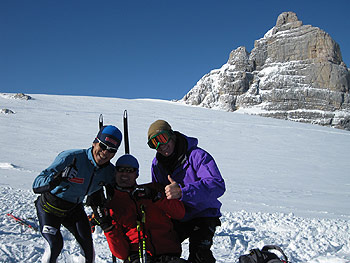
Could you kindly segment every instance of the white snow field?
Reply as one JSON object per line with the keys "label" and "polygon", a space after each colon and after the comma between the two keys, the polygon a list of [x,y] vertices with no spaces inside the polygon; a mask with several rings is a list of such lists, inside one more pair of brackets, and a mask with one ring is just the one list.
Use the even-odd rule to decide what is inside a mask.
{"label": "white snow field", "polygon": [[[31,189],[33,179],[52,162],[56,155],[63,150],[89,147],[98,131],[98,116],[103,113],[105,124],[114,124],[122,130],[122,119],[124,110],[128,110],[131,153],[139,159],[141,165],[139,183],[150,182],[150,165],[155,153],[146,144],[148,126],[157,119],[166,119],[174,129],[199,139],[199,146],[207,150],[215,159],[226,182],[226,193],[220,199],[223,204],[222,226],[218,228],[214,240],[213,251],[218,263],[238,262],[238,257],[251,249],[269,244],[280,245],[292,263],[341,263],[350,262],[350,164],[349,160],[350,132],[319,126],[188,106],[175,102],[147,99],[126,99],[94,97],[42,95],[32,94],[32,100],[15,99],[13,94],[0,94],[0,109],[10,109],[14,114],[0,113],[0,241],[0,262],[39,262],[44,249],[44,240],[39,233],[18,224],[5,214],[10,212],[37,225],[37,221],[33,201],[37,198]],[[79,247],[70,233],[63,228],[64,246],[58,262],[80,262]],[[102,231],[98,228],[93,235],[97,263],[111,262],[111,254]],[[183,257],[189,255],[186,240],[183,246]],[[124,152],[123,144],[113,162]]]}

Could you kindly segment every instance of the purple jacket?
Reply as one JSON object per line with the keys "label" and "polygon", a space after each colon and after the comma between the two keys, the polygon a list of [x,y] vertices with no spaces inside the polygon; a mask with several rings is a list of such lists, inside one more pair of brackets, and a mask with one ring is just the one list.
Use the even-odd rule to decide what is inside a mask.
{"label": "purple jacket", "polygon": [[[210,154],[197,146],[199,140],[181,134],[187,141],[188,146],[185,161],[177,166],[171,176],[180,186],[182,191],[182,196],[180,200],[184,203],[186,210],[185,216],[181,221],[187,221],[199,217],[219,217],[222,215],[220,214],[221,202],[217,199],[225,193],[225,183],[214,160]],[[155,156],[153,160],[151,169],[152,175],[152,181],[167,185],[171,183],[168,180],[168,174],[162,165]]]}

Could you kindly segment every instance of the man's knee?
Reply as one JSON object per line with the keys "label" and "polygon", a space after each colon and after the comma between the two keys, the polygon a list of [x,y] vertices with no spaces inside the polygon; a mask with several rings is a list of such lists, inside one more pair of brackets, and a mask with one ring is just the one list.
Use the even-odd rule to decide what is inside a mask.
{"label": "man's knee", "polygon": [[[48,263],[56,262],[59,255],[63,247],[63,240],[60,234],[54,235],[42,232],[43,234],[43,236],[46,241],[46,246],[45,251],[42,257],[42,262],[45,263],[47,262]],[[45,229],[44,227],[43,231]]]}

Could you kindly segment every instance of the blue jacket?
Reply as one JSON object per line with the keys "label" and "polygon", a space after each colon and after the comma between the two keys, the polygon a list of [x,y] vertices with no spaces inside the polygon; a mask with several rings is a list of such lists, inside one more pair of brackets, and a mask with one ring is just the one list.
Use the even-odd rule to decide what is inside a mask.
{"label": "blue jacket", "polygon": [[89,195],[101,189],[103,183],[107,184],[115,182],[115,173],[114,164],[108,163],[102,167],[98,166],[95,161],[92,154],[92,147],[88,149],[70,150],[61,152],[55,159],[53,163],[46,169],[41,172],[35,179],[33,183],[33,189],[35,193],[37,189],[48,187],[49,186],[49,182],[53,180],[55,174],[56,174],[72,163],[73,159],[76,158],[76,165],[78,173],[76,177],[62,182],[50,191],[54,195],[64,200],[77,204],[82,202],[87,194]]}
{"label": "blue jacket", "polygon": [[[171,175],[172,179],[176,181],[180,185],[182,192],[182,196],[180,199],[184,204],[186,209],[186,213],[182,221],[187,221],[197,217],[220,217],[221,213],[220,210],[222,203],[217,199],[225,193],[225,183],[214,160],[210,154],[197,146],[198,140],[195,138],[188,137],[182,134],[179,135],[182,136],[186,139],[187,145],[186,158],[180,163],[175,168]],[[168,173],[157,159],[157,156],[152,163],[152,181],[167,185],[171,183],[168,180]]]}

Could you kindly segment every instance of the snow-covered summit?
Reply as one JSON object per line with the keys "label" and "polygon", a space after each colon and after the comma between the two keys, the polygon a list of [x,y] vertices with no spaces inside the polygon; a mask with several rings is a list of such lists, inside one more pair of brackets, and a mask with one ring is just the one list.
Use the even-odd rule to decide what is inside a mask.
{"label": "snow-covered summit", "polygon": [[232,51],[227,62],[220,69],[214,70],[202,77],[197,83],[184,97],[182,101],[188,104],[228,111],[234,111],[239,110],[246,113],[254,114],[303,122],[307,122],[350,130],[350,74],[342,59],[339,45],[324,31],[310,25],[303,25],[294,12],[284,12],[278,18],[275,26],[266,33],[264,37],[255,41],[255,48],[249,53],[244,46]]}

